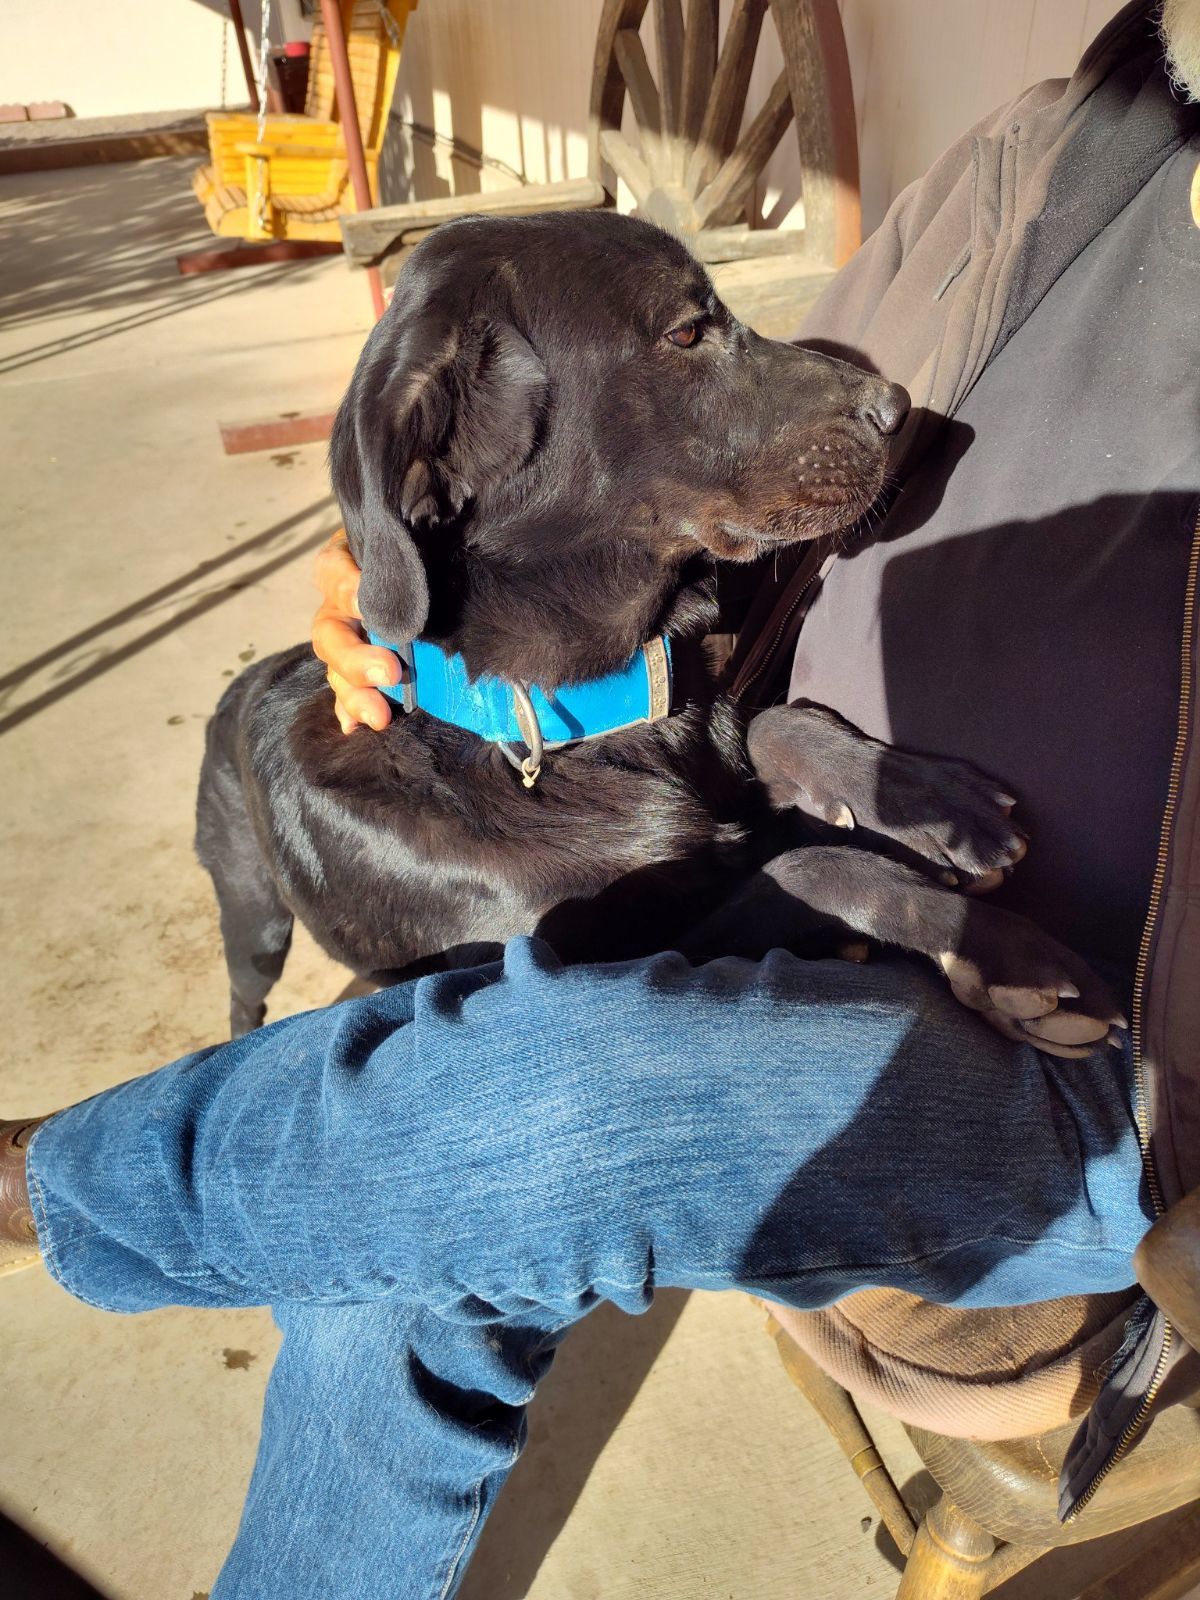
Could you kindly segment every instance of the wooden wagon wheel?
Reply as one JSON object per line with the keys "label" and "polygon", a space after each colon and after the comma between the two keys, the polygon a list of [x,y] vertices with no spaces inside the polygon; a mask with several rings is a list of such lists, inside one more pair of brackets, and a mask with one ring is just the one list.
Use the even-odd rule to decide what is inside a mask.
{"label": "wooden wagon wheel", "polygon": [[[750,231],[737,253],[776,252],[786,238],[812,262],[837,268],[848,259],[861,241],[857,146],[849,68],[836,0],[733,0],[725,36],[718,49],[718,0],[685,0],[672,0],[605,0],[599,29],[591,95],[592,173],[602,178],[604,163],[628,184],[640,213],[688,235],[740,222],[757,179],[790,124],[795,125],[800,157],[806,226],[798,240],[766,230]],[[768,5],[774,18],[785,65],[761,110],[741,132],[748,86]],[[647,8],[653,11],[659,81],[652,74],[639,30]],[[626,94],[639,131],[637,147],[620,133]]]}

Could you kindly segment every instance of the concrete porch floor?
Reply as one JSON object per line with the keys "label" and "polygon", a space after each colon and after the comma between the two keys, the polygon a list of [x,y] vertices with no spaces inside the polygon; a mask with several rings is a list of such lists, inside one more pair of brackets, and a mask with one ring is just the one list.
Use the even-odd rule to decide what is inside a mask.
{"label": "concrete porch floor", "polygon": [[[173,255],[210,241],[188,187],[190,161],[159,161],[0,179],[0,412],[7,442],[3,503],[6,567],[0,754],[6,1046],[0,1067],[0,1113],[31,1114],[77,1099],[223,1036],[226,997],[214,903],[191,849],[192,809],[204,724],[226,682],[246,662],[307,635],[310,555],[336,523],[321,446],[230,459],[221,453],[216,422],[328,407],[341,393],[370,322],[367,286],[335,260],[180,280]],[[462,1592],[470,1600],[696,1600],[843,1600],[895,1591],[896,1556],[840,1453],[783,1374],[757,1308],[740,1296],[664,1294],[644,1319],[597,1312],[567,1344],[531,1413],[532,1446],[512,1477]],[[81,1578],[78,1590],[31,1578],[10,1600],[62,1592],[124,1600],[204,1600],[235,1531],[276,1336],[266,1310],[226,1314],[176,1310],[118,1319],[70,1299],[39,1269],[0,1282],[1,1511]],[[272,1016],[334,1001],[347,978],[299,932]],[[1008,1585],[1011,1600],[1062,1599],[1083,1584],[1090,1558],[1079,1554],[1052,1573]],[[872,1417],[898,1483],[920,1468],[899,1427]]]}

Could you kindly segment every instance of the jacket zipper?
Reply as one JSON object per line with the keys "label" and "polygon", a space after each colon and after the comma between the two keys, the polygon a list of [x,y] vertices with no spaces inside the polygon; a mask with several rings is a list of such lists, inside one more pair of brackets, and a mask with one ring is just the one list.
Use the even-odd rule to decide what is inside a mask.
{"label": "jacket zipper", "polygon": [[[1189,732],[1193,674],[1192,643],[1200,562],[1200,511],[1194,526],[1185,597],[1180,698],[1177,731],[1153,882],[1136,967],[1132,1009],[1132,1033],[1137,1131],[1149,1192],[1156,1217],[1162,1216],[1165,1210],[1160,1181],[1150,1146],[1149,1110],[1143,1055],[1145,984],[1161,906]],[[1166,1321],[1161,1350],[1146,1395],[1118,1441],[1114,1451],[1076,1499],[1067,1521],[1073,1521],[1093,1497],[1100,1485],[1125,1454],[1141,1432],[1162,1385],[1174,1344],[1175,1329]]]}
{"label": "jacket zipper", "polygon": [[791,619],[805,597],[811,589],[820,573],[819,567],[800,587],[779,623],[766,650],[751,674],[735,689],[735,698],[740,704],[754,684],[758,682],[769,665],[773,663],[777,649]]}

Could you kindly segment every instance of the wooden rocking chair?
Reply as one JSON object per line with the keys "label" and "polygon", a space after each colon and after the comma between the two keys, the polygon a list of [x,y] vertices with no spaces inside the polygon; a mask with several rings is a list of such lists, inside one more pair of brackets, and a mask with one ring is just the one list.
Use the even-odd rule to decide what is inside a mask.
{"label": "wooden rocking chair", "polygon": [[[1118,1544],[1117,1569],[1094,1577],[1082,1593],[1060,1573],[1021,1590],[1046,1596],[1079,1595],[1079,1600],[1188,1600],[1200,1582],[1200,1393],[1194,1388],[1194,1368],[1180,1368],[1179,1403],[1158,1414],[1141,1444],[1114,1467],[1097,1495],[1070,1523],[1058,1522],[1057,1475],[1077,1421],[1038,1434],[1004,1440],[951,1437],[906,1422],[906,1432],[941,1494],[919,1519],[902,1497],[851,1394],[823,1369],[805,1348],[804,1324],[812,1315],[772,1306],[768,1322],[788,1374],[824,1420],[849,1459],[905,1561],[896,1600],[979,1600],[1052,1551],[1131,1530]],[[1200,1351],[1200,1189],[1178,1201],[1155,1224],[1133,1258],[1138,1279],[1192,1351]],[[1155,1523],[1141,1540],[1133,1530],[1174,1512],[1171,1523]],[[1013,1353],[1007,1333],[998,1341],[997,1354],[1011,1360]]]}
{"label": "wooden rocking chair", "polygon": [[[323,27],[317,22],[313,34],[305,114],[267,116],[261,144],[258,140],[258,119],[250,113],[211,113],[207,116],[211,161],[197,170],[192,184],[213,233],[255,241],[294,240],[340,241],[338,218],[358,209],[351,183],[330,54]],[[378,168],[407,20],[418,0],[339,0],[372,199],[378,199]]]}

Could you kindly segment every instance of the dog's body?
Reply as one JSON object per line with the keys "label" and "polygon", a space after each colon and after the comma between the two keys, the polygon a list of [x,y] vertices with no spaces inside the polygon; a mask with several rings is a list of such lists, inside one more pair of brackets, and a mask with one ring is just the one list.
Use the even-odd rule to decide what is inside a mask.
{"label": "dog's body", "polygon": [[[211,726],[198,827],[199,854],[217,880],[223,908],[255,882],[258,927],[298,915],[331,954],[364,976],[396,975],[491,958],[512,935],[539,930],[569,959],[612,957],[670,945],[707,912],[750,864],[747,837],[757,798],[746,767],[741,724],[728,705],[700,698],[662,722],[644,723],[549,756],[535,790],[526,791],[496,746],[421,713],[397,716],[384,732],[343,737],[333,718],[321,667],[303,646],[257,664],[231,685]],[[239,931],[226,926],[227,948],[237,943]],[[251,960],[270,956],[258,939]]]}
{"label": "dog's body", "polygon": [[421,246],[404,271],[392,309],[372,333],[335,426],[331,465],[352,549],[363,571],[359,605],[373,632],[399,645],[419,636],[462,658],[469,673],[556,688],[611,673],[658,634],[671,638],[677,678],[673,714],[548,753],[535,787],[525,788],[499,746],[417,709],[381,732],[339,733],[320,666],[304,647],[256,664],[229,689],[211,725],[198,809],[198,850],[216,885],[232,985],[234,1033],[258,1025],[298,915],[329,952],[363,975],[390,977],[493,957],[509,936],[539,931],[568,959],[617,957],[673,946],[698,956],[794,945],[819,927],[855,930],[938,957],[957,952],[980,982],[1078,988],[1091,982],[1082,965],[1020,920],[950,894],[918,873],[862,850],[796,847],[794,804],[899,840],[916,856],[972,874],[1011,863],[1021,850],[992,785],[958,765],[886,751],[815,707],[776,708],[751,729],[752,780],[741,719],[711,681],[698,640],[711,620],[712,559],[747,560],[775,546],[849,526],[881,492],[891,436],[908,410],[904,391],[835,360],[757,338],[734,321],[683,246],[649,226],[607,212],[449,225]]}

